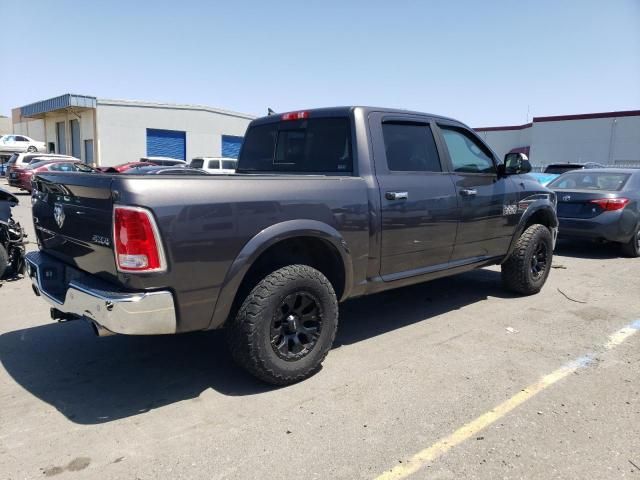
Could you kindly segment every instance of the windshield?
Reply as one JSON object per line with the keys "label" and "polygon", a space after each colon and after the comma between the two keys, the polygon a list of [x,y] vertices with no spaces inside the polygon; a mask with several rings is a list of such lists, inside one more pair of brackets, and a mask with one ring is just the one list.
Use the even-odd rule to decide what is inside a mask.
{"label": "windshield", "polygon": [[245,138],[237,168],[239,172],[295,172],[299,173],[348,174],[352,173],[351,132],[349,118],[327,118],[309,119],[272,123],[250,127]]}
{"label": "windshield", "polygon": [[578,190],[594,190],[617,191],[622,190],[630,175],[622,173],[594,172],[582,170],[577,172],[565,174],[555,180],[548,185],[548,188]]}
{"label": "windshield", "polygon": [[192,159],[190,166],[193,168],[202,168],[204,163],[204,160],[202,159]]}

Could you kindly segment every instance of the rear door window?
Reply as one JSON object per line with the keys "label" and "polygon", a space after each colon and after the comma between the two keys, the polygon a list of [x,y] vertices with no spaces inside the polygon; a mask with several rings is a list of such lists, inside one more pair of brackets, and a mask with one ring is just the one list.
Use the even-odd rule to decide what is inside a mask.
{"label": "rear door window", "polygon": [[442,170],[433,134],[429,125],[416,123],[394,122],[384,122],[382,127],[388,167],[390,171],[441,172]]}
{"label": "rear door window", "polygon": [[251,127],[247,132],[237,167],[239,171],[254,172],[283,172],[333,174],[352,174],[353,168],[350,120],[346,118],[328,118],[306,119],[273,123]]}
{"label": "rear door window", "polygon": [[219,169],[220,167],[220,161],[218,160],[210,160],[208,163],[208,169]]}

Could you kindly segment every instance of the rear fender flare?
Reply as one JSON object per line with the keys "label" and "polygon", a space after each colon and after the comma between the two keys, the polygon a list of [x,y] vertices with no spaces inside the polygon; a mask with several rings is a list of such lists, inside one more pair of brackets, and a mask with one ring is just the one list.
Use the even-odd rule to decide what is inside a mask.
{"label": "rear fender flare", "polygon": [[306,219],[302,220],[291,220],[275,224],[261,231],[246,243],[229,268],[219,292],[209,329],[218,328],[225,323],[230,312],[237,292],[249,269],[254,263],[267,249],[281,241],[298,237],[312,237],[324,240],[333,246],[340,255],[344,269],[345,286],[342,298],[347,298],[352,284],[353,274],[353,263],[347,243],[336,229],[325,223],[313,220]]}

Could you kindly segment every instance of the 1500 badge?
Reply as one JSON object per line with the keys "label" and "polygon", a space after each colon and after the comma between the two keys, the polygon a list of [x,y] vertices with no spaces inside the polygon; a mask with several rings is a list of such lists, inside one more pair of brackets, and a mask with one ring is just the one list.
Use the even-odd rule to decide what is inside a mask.
{"label": "1500 badge", "polygon": [[102,236],[98,235],[93,235],[91,238],[92,243],[100,245],[109,247],[110,245],[110,239],[107,237]]}
{"label": "1500 badge", "polygon": [[503,215],[505,216],[514,215],[518,213],[518,205],[514,203],[515,204],[509,204],[503,205]]}

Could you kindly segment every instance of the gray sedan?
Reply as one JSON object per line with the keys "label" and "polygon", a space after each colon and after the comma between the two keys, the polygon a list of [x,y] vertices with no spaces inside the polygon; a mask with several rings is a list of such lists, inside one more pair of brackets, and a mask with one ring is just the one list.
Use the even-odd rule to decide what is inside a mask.
{"label": "gray sedan", "polygon": [[557,213],[560,222],[559,231],[559,238],[577,238],[620,243],[624,254],[633,257],[640,257],[640,170],[613,168],[603,168],[599,169],[578,170],[565,173],[550,183],[548,187],[556,192],[558,204]]}

